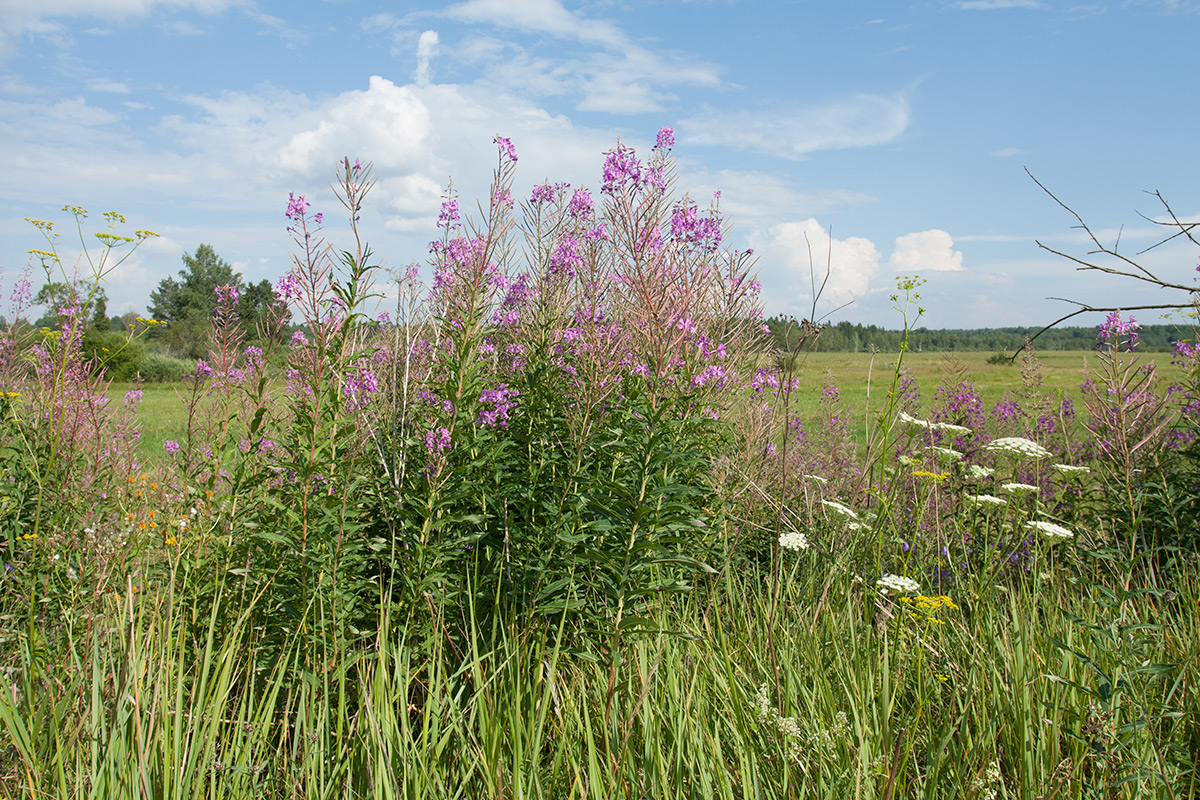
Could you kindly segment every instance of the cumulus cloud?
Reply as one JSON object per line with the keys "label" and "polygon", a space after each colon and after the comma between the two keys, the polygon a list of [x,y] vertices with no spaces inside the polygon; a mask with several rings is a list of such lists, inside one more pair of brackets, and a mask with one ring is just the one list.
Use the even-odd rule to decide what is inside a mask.
{"label": "cumulus cloud", "polygon": [[955,271],[963,269],[961,252],[954,250],[954,241],[948,232],[937,229],[907,234],[896,238],[893,251],[888,263],[889,268],[895,272],[909,274],[936,271]]}
{"label": "cumulus cloud", "polygon": [[815,151],[879,145],[893,141],[907,129],[910,119],[909,101],[902,92],[889,96],[860,94],[819,105],[788,112],[726,112],[712,109],[680,121],[685,140],[693,143],[728,146],[793,159],[797,159]]}
{"label": "cumulus cloud", "polygon": [[797,310],[811,305],[813,274],[818,288],[823,280],[826,264],[830,266],[829,280],[820,299],[823,304],[841,305],[867,293],[880,268],[881,256],[873,242],[866,238],[852,237],[845,239],[832,238],[814,217],[801,221],[784,222],[768,229],[766,238],[752,237],[756,252],[766,267],[775,266],[780,278],[786,282],[789,300],[779,303],[781,310]]}
{"label": "cumulus cloud", "polygon": [[420,86],[427,86],[430,81],[430,60],[437,55],[439,39],[438,32],[431,30],[427,30],[420,35],[417,47],[417,65],[414,77],[415,82]]}

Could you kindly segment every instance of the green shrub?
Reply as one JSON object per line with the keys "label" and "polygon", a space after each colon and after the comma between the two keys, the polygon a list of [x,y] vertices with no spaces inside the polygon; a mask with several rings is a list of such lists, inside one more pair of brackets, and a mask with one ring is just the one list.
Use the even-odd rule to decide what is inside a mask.
{"label": "green shrub", "polygon": [[138,373],[144,383],[177,382],[194,370],[195,364],[190,360],[171,357],[160,353],[148,353],[142,359],[138,367]]}

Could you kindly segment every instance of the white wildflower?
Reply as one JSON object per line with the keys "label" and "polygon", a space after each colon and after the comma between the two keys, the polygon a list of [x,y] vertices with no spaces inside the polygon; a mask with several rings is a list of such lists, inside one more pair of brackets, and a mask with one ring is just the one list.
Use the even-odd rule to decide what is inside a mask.
{"label": "white wildflower", "polygon": [[931,422],[916,418],[910,415],[905,412],[901,411],[898,417],[898,421],[902,424],[910,427],[923,429],[927,430],[931,428]]}
{"label": "white wildflower", "polygon": [[1045,538],[1051,542],[1057,542],[1063,540],[1074,538],[1074,533],[1068,529],[1054,523],[1042,520],[1035,520],[1024,523],[1026,528],[1039,532]]}
{"label": "white wildflower", "polygon": [[1086,474],[1090,473],[1090,468],[1086,466],[1081,466],[1062,464],[1053,464],[1052,469],[1064,476],[1068,477],[1074,475]]}
{"label": "white wildflower", "polygon": [[1001,490],[1007,493],[1012,494],[1035,493],[1039,491],[1039,487],[1029,484],[1015,482],[1011,483],[1006,483],[1001,485]]}
{"label": "white wildflower", "polygon": [[780,535],[779,540],[779,547],[797,552],[809,549],[810,544],[805,535],[798,531],[789,531]]}
{"label": "white wildflower", "polygon": [[955,462],[963,459],[964,454],[952,448],[937,446],[930,448],[935,452],[939,460],[945,463]]}
{"label": "white wildflower", "polygon": [[968,470],[968,476],[973,480],[980,481],[990,477],[994,474],[995,470],[993,468],[972,464]]}
{"label": "white wildflower", "polygon": [[990,506],[997,507],[1007,505],[1007,500],[988,494],[981,494],[979,495],[966,495],[965,500],[970,504],[976,507],[981,508]]}
{"label": "white wildflower", "polygon": [[932,429],[948,433],[954,436],[963,437],[971,435],[972,431],[970,428],[949,423],[940,422],[929,425]]}
{"label": "white wildflower", "polygon": [[877,585],[882,595],[895,594],[908,594],[916,592],[920,590],[920,585],[916,582],[906,577],[897,575],[885,574],[882,578],[877,581]]}
{"label": "white wildflower", "polygon": [[822,504],[827,508],[837,514],[850,520],[858,521],[859,517],[853,510],[842,504],[835,501],[827,500],[821,500]]}
{"label": "white wildflower", "polygon": [[1003,437],[994,440],[985,445],[984,449],[1001,455],[1005,455],[1015,459],[1040,459],[1050,457],[1051,452],[1034,441],[1020,437]]}

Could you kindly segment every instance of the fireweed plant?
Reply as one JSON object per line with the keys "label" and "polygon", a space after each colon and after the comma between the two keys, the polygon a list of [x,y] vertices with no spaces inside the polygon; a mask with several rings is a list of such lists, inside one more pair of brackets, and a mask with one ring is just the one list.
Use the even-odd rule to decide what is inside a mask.
{"label": "fireweed plant", "polygon": [[[282,210],[296,246],[275,293],[300,322],[285,334],[283,312],[245,330],[235,287],[217,288],[207,355],[180,385],[186,428],[151,467],[136,462],[134,394],[120,413],[101,402],[53,405],[54,386],[102,386],[67,332],[18,342],[20,331],[3,330],[0,519],[9,545],[0,584],[0,720],[0,793],[33,797],[850,797],[1183,797],[1197,794],[1200,627],[1196,557],[1176,546],[1170,570],[1148,573],[1144,550],[1161,543],[1186,473],[1169,473],[1195,435],[1195,348],[1179,350],[1186,377],[1163,396],[1127,354],[1131,323],[1116,317],[1078,419],[1068,398],[1043,392],[1035,355],[1024,355],[1021,387],[988,409],[964,370],[947,361],[939,387],[917,387],[901,358],[864,419],[833,380],[799,381],[795,352],[767,352],[751,253],[728,250],[719,196],[704,204],[674,192],[673,133],[664,128],[647,155],[618,142],[604,157],[598,189],[543,183],[518,192],[518,150],[499,136],[492,186],[470,215],[452,185],[443,196],[427,269],[399,268],[386,286],[359,223],[374,180],[371,164],[342,160],[334,187],[350,229],[345,250],[325,240],[325,214],[293,194]],[[911,327],[919,280],[902,277],[895,304]],[[38,488],[61,479],[70,504],[50,503]],[[287,342],[287,367],[272,372],[271,342]],[[810,343],[821,331],[806,320],[796,341]],[[820,411],[813,420],[796,409],[809,398]]]}

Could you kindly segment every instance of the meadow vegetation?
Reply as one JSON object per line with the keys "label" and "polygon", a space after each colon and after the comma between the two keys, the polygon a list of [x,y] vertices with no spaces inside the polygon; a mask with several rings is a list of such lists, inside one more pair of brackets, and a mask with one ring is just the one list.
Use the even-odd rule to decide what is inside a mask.
{"label": "meadow vegetation", "polygon": [[[357,222],[374,180],[371,166],[344,160],[336,177],[351,236],[335,249],[305,197],[288,199],[294,266],[248,316],[237,284],[216,285],[205,354],[176,386],[112,389],[101,354],[89,359],[82,345],[86,301],[65,306],[50,337],[8,326],[0,343],[0,548],[0,794],[25,797],[728,798],[756,797],[1179,798],[1200,795],[1200,504],[1197,433],[1200,347],[1182,337],[1169,364],[1140,356],[1133,319],[1112,313],[1082,374],[1049,368],[1032,350],[1013,368],[908,352],[861,362],[810,353],[818,329],[797,324],[796,352],[773,349],[749,252],[726,249],[720,204],[676,195],[669,127],[644,158],[620,142],[605,155],[600,192],[548,182],[515,200],[516,148],[501,136],[491,192],[466,219],[448,190],[431,247],[431,286],[414,267],[382,274]],[[153,233],[120,234],[118,215],[107,216],[87,295],[92,298],[113,258]],[[905,331],[919,320],[919,279],[901,279],[894,300]],[[54,225],[33,221],[46,237],[43,265],[59,269]],[[366,314],[385,293],[396,305],[384,315]],[[155,323],[142,320],[127,333],[128,348]],[[13,291],[16,306],[29,301],[28,281]]]}

